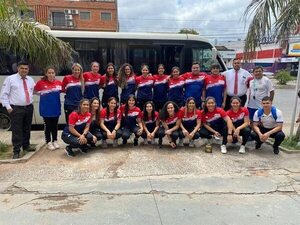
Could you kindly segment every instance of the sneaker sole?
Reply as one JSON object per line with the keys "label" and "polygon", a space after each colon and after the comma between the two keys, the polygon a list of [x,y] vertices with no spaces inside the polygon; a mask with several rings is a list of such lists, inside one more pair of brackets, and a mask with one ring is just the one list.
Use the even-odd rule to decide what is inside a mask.
{"label": "sneaker sole", "polygon": [[75,157],[75,155],[70,155],[68,151],[66,149],[65,151],[68,157]]}

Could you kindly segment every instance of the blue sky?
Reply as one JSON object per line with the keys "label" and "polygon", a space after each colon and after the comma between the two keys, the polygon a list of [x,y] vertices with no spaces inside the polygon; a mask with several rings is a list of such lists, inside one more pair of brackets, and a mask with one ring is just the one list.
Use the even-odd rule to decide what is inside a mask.
{"label": "blue sky", "polygon": [[120,31],[135,32],[177,32],[182,28],[192,28],[198,31],[199,33],[212,41],[216,39],[225,41],[234,40],[245,37],[246,30],[244,21],[242,21],[242,15],[251,0],[153,0],[149,1],[133,0],[118,0]]}

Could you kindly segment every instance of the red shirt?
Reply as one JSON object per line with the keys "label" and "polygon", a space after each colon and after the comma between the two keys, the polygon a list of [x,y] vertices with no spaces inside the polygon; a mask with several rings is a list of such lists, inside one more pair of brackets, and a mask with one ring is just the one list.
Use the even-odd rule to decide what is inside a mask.
{"label": "red shirt", "polygon": [[180,111],[179,111],[172,116],[173,117],[168,117],[164,122],[169,126],[167,127],[173,126],[175,125],[178,119],[182,119],[182,113],[181,115]]}
{"label": "red shirt", "polygon": [[222,120],[227,117],[227,115],[225,111],[221,108],[216,107],[216,109],[212,112],[203,113],[205,112],[203,110],[202,113],[202,123],[206,123],[208,124],[212,127],[218,127],[223,126],[223,122]]}
{"label": "red shirt", "polygon": [[244,118],[245,116],[249,116],[249,113],[247,108],[243,107],[241,107],[237,112],[233,112],[233,110],[231,109],[226,112],[228,116],[229,116],[233,123],[242,123],[244,122]]}
{"label": "red shirt", "polygon": [[144,114],[145,113],[141,112],[140,116],[141,114],[140,118],[141,117],[145,123],[146,124],[156,123],[156,122],[158,119],[158,114],[159,116],[158,112],[155,111],[154,114],[154,118],[152,121],[152,116],[148,116],[148,119],[146,121],[142,118],[144,118]]}

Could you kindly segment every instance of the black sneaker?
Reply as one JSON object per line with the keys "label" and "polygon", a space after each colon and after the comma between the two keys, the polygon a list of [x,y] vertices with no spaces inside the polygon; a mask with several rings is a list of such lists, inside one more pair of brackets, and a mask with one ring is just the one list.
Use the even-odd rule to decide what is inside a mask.
{"label": "black sneaker", "polygon": [[81,153],[86,154],[87,152],[87,148],[86,147],[83,147],[79,148],[79,149]]}
{"label": "black sneaker", "polygon": [[32,152],[36,150],[36,147],[33,145],[28,145],[30,146],[23,147],[23,150],[28,152]]}
{"label": "black sneaker", "polygon": [[158,142],[159,148],[162,148],[162,139],[160,137]]}
{"label": "black sneaker", "polygon": [[262,143],[257,142],[255,146],[255,149],[259,149],[261,147]]}
{"label": "black sneaker", "polygon": [[136,138],[134,138],[134,146],[138,146],[138,139]]}
{"label": "black sneaker", "polygon": [[14,153],[13,155],[13,159],[18,159],[19,157],[19,153]]}
{"label": "black sneaker", "polygon": [[278,146],[274,146],[273,149],[274,154],[279,154],[279,147]]}
{"label": "black sneaker", "polygon": [[127,144],[127,139],[123,139],[122,143],[123,145]]}
{"label": "black sneaker", "polygon": [[65,150],[66,154],[70,157],[75,157],[75,154],[70,146],[67,146]]}

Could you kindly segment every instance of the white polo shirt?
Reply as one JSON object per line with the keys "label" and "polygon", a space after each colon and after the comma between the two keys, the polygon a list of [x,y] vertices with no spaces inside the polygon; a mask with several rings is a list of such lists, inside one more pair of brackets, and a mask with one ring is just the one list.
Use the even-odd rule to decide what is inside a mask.
{"label": "white polo shirt", "polygon": [[253,122],[260,122],[264,128],[271,129],[272,129],[277,126],[277,123],[283,123],[283,116],[281,110],[278,110],[276,107],[276,113],[277,117],[276,121],[272,114],[272,112],[269,113],[271,114],[266,115],[264,112],[260,119],[258,117],[258,110],[254,113],[253,120]]}
{"label": "white polo shirt", "polygon": [[[248,86],[247,88],[248,81],[252,75],[247,71],[241,68],[238,71],[238,91],[237,96],[242,96],[246,94],[247,92]],[[231,69],[231,70],[226,71],[222,74],[225,76],[226,80],[227,90],[227,94],[230,96],[235,96],[234,94],[235,76],[235,69]]]}
{"label": "white polo shirt", "polygon": [[246,105],[250,108],[256,109],[261,108],[261,102],[262,98],[266,96],[270,96],[270,92],[274,90],[274,88],[270,79],[264,76],[260,79],[258,79],[254,78],[254,79],[250,81],[249,86],[249,96],[248,105]]}

